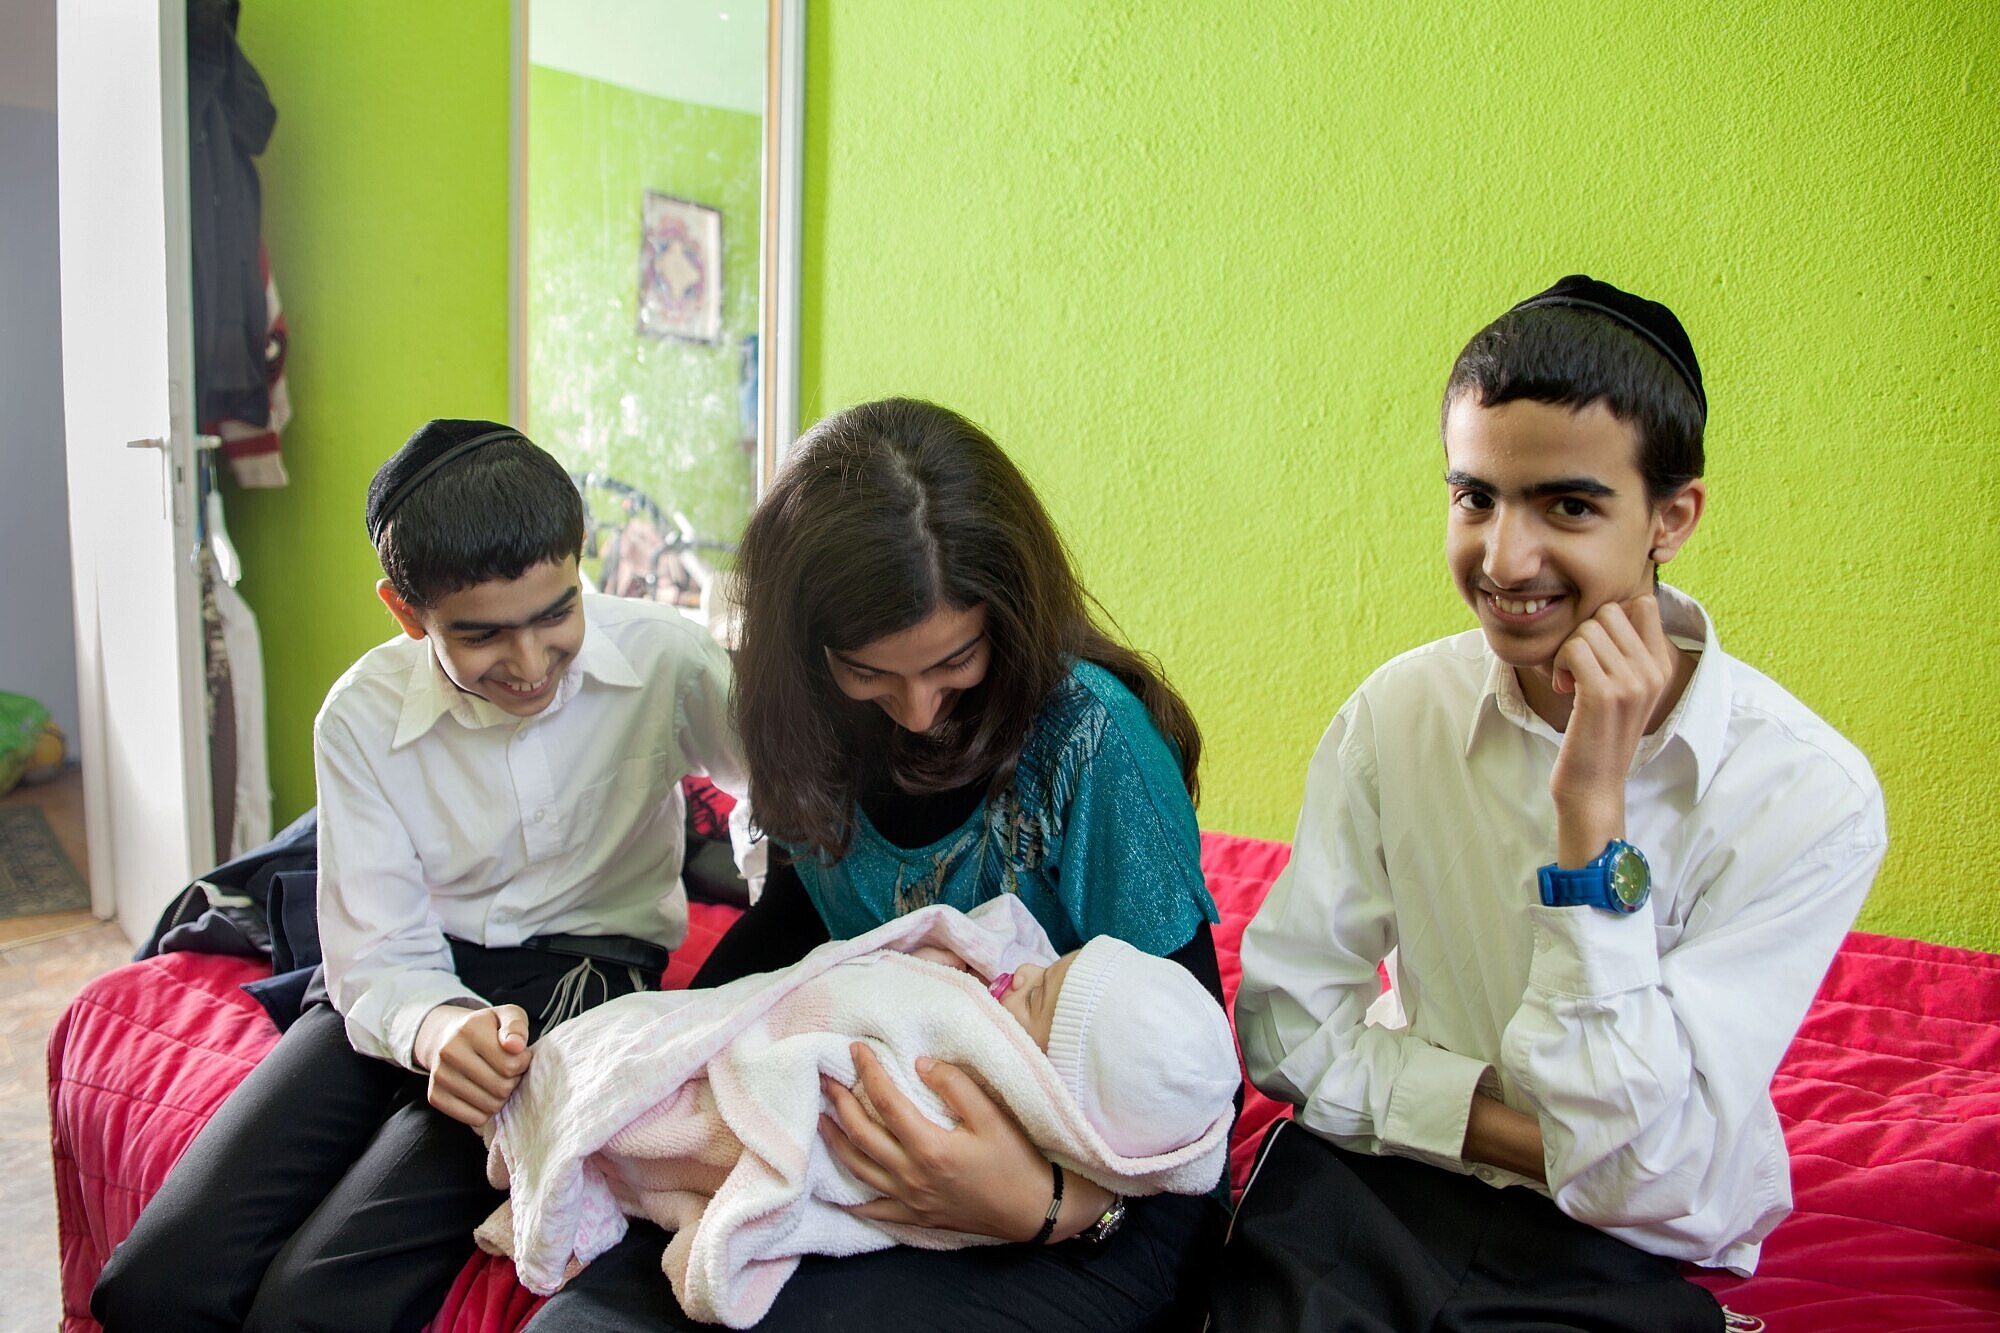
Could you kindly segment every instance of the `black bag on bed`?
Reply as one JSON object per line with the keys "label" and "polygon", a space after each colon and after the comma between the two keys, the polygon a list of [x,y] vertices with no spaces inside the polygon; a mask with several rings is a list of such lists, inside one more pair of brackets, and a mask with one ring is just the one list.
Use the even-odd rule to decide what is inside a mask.
{"label": "black bag on bed", "polygon": [[203,952],[268,958],[273,966],[273,977],[245,984],[243,988],[262,1003],[282,1031],[297,1019],[312,976],[321,959],[316,912],[317,858],[317,810],[313,807],[266,843],[222,864],[194,881],[164,910],[148,940],[134,953],[135,960],[172,952]]}

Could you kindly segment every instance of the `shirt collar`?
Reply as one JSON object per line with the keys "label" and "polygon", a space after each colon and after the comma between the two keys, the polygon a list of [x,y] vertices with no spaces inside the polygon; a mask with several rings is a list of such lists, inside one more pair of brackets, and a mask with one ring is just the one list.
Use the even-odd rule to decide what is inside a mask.
{"label": "shirt collar", "polygon": [[426,734],[447,714],[470,730],[531,721],[556,714],[580,690],[585,675],[606,686],[634,689],[643,683],[623,651],[599,628],[588,626],[578,655],[565,672],[548,707],[530,719],[517,718],[484,699],[459,689],[449,678],[428,643],[411,670],[404,693],[403,705],[391,749],[400,749]]}
{"label": "shirt collar", "polygon": [[[1728,723],[1729,681],[1727,659],[1721,650],[1710,617],[1698,601],[1664,583],[1657,588],[1664,630],[1682,647],[1699,655],[1694,673],[1668,718],[1656,731],[1642,739],[1631,768],[1635,773],[1677,741],[1687,749],[1695,765],[1695,796],[1702,797],[1720,761]],[[1464,745],[1469,756],[1484,728],[1503,719],[1560,747],[1563,737],[1529,707],[1515,671],[1487,650],[1487,677],[1468,726]]]}
{"label": "shirt collar", "polygon": [[[1695,671],[1678,704],[1658,732],[1654,753],[1670,738],[1677,738],[1690,751],[1696,767],[1696,799],[1703,797],[1720,764],[1726,740],[1733,687],[1729,677],[1730,659],[1722,650],[1711,618],[1699,603],[1681,591],[1663,583],[1659,591],[1664,629],[1686,649],[1699,653]],[[1643,744],[1638,757],[1641,761],[1652,757]]]}

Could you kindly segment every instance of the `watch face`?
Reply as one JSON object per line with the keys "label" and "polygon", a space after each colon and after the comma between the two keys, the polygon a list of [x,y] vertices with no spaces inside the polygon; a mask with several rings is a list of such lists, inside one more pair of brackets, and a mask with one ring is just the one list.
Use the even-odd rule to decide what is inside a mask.
{"label": "watch face", "polygon": [[1093,1245],[1100,1245],[1112,1237],[1112,1235],[1124,1221],[1124,1199],[1112,1199],[1112,1205],[1104,1210],[1104,1216],[1090,1224],[1084,1233]]}
{"label": "watch face", "polygon": [[1650,873],[1646,861],[1635,848],[1624,846],[1614,856],[1608,869],[1608,882],[1613,896],[1626,912],[1637,911],[1647,900],[1650,884]]}

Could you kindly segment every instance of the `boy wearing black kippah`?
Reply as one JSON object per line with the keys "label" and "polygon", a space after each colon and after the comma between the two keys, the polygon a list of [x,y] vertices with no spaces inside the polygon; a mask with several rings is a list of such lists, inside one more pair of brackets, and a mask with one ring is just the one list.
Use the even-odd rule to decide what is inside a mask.
{"label": "boy wearing black kippah", "polygon": [[577,565],[584,535],[581,499],[562,466],[515,431],[488,421],[430,421],[374,477],[366,517],[385,575],[376,588],[403,634],[365,654],[332,688],[314,727],[319,803],[319,920],[325,975],[300,1018],[201,1131],[102,1273],[91,1307],[106,1329],[417,1329],[433,1314],[473,1248],[472,1232],[505,1195],[488,1184],[479,1127],[503,1105],[530,1063],[529,1043],[547,1028],[610,997],[655,986],[688,925],[682,885],[683,775],[705,772],[732,795],[744,791],[743,762],[729,716],[730,664],[718,643],[672,607],[583,594]]}
{"label": "boy wearing black kippah", "polygon": [[[1721,1329],[1714,1298],[1679,1275],[1680,1261],[1750,1273],[1762,1240],[1790,1209],[1788,1158],[1768,1085],[1885,852],[1882,794],[1863,756],[1777,684],[1723,652],[1704,609],[1657,578],[1702,518],[1705,391],[1686,331],[1666,307],[1578,275],[1518,305],[1473,337],[1453,366],[1443,410],[1448,566],[1480,628],[1410,651],[1377,670],[1341,708],[1312,759],[1291,861],[1244,936],[1237,1027],[1251,1080],[1298,1110],[1267,1142],[1225,1248],[1214,1327]],[[1380,997],[1377,964],[1388,963],[1395,985]]]}

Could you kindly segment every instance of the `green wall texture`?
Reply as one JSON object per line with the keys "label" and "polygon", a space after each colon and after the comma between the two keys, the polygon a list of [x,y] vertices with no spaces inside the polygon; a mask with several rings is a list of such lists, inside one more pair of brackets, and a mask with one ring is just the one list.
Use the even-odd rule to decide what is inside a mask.
{"label": "green wall texture", "polygon": [[[754,485],[754,418],[746,435],[739,403],[743,336],[757,332],[758,234],[762,120],[756,115],[663,99],[555,69],[529,68],[528,213],[528,431],[574,470],[594,469],[640,487],[670,510],[681,510],[700,534],[734,542],[747,518]],[[723,336],[717,345],[645,336],[636,331],[641,200],[648,189],[721,210],[723,232]]]}
{"label": "green wall texture", "polygon": [[[807,417],[886,392],[930,395],[985,422],[1043,490],[1093,591],[1188,694],[1207,735],[1205,828],[1289,837],[1310,749],[1347,692],[1395,651],[1472,623],[1446,579],[1436,401],[1452,356],[1479,324],[1566,272],[1585,271],[1670,302],[1690,327],[1712,395],[1711,510],[1672,576],[1714,612],[1724,646],[1788,685],[1868,753],[1888,792],[1893,850],[1860,924],[1869,929],[2000,949],[2000,901],[1980,872],[2000,856],[2000,636],[1989,593],[2000,499],[2000,304],[1994,199],[2000,196],[2000,12],[1990,0],[1964,5],[1527,3],[1463,6],[1216,0],[1144,5],[1104,0],[815,0],[809,12],[803,386]],[[279,817],[311,801],[308,722],[333,676],[386,631],[359,511],[373,466],[424,416],[505,411],[506,33],[502,5],[264,2],[245,12],[245,45],[273,87],[282,115],[265,167],[268,229],[296,340],[291,491],[231,498],[268,655]]]}
{"label": "green wall texture", "polygon": [[296,417],[283,437],[288,488],[229,492],[230,529],[244,557],[243,585],[263,633],[275,818],[281,825],[314,803],[310,726],[329,686],[357,656],[396,631],[373,591],[380,572],[364,529],[364,499],[372,473],[420,423],[432,417],[505,418],[508,410],[508,35],[506,6],[478,0],[392,5],[373,0],[264,0],[244,7],[238,38],[270,89],[280,115],[272,142],[261,161],[265,236],[292,340],[288,382]]}
{"label": "green wall texture", "polygon": [[1860,922],[1869,929],[2000,949],[2000,892],[1943,868],[2000,863],[2000,635],[1990,603],[2000,485],[2000,289],[1995,200],[2000,197],[2000,11],[1993,5],[1605,2],[1455,4],[1189,0],[1171,5],[1053,0],[830,0],[810,6],[807,116],[806,417],[892,391],[935,397],[984,422],[1036,482],[1070,540],[1085,578],[1134,643],[1158,653],[1205,728],[1205,828],[1289,838],[1311,748],[1348,691],[1400,649],[1472,625],[1445,572],[1438,397],[1452,358],[1481,323],[1567,272],[1584,271],[1669,302],[1691,330],[1711,393],[1711,510],[1671,578],[1707,603],[1726,648],[1779,679],[1868,753],[1888,794],[1893,850]]}

